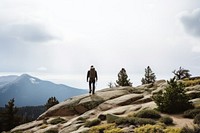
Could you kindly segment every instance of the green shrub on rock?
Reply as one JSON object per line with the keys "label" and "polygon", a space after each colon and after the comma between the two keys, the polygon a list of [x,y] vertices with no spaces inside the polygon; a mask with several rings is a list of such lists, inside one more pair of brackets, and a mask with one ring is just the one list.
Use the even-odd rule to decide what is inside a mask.
{"label": "green shrub on rock", "polygon": [[160,112],[158,112],[155,110],[151,110],[147,109],[149,110],[143,110],[139,112],[136,114],[135,113],[135,117],[144,118],[148,118],[157,119],[161,117],[159,113]]}
{"label": "green shrub on rock", "polygon": [[162,116],[164,117],[161,117],[159,121],[162,123],[167,124],[165,125],[169,125],[173,124],[173,119],[171,117],[167,116]]}
{"label": "green shrub on rock", "polygon": [[62,118],[58,117],[59,118],[56,118],[51,121],[50,120],[50,124],[55,125],[59,123],[62,123],[66,121]]}
{"label": "green shrub on rock", "polygon": [[121,117],[117,119],[116,118],[115,123],[118,125],[123,125],[129,123],[128,120],[129,122],[128,118],[124,117]]}
{"label": "green shrub on rock", "polygon": [[[142,125],[148,124],[152,125],[156,124],[156,121],[152,119],[146,118],[140,118],[134,117],[136,118],[132,117],[134,118],[130,118],[129,121],[132,125]],[[135,121],[135,124],[134,123]]]}
{"label": "green shrub on rock", "polygon": [[193,107],[191,103],[189,102],[189,98],[185,93],[184,87],[182,83],[180,82],[178,83],[174,78],[169,81],[168,80],[168,85],[163,92],[161,92],[153,96],[153,99],[157,105],[159,110],[162,112],[171,113],[179,113],[184,111]]}
{"label": "green shrub on rock", "polygon": [[101,120],[99,119],[95,119],[91,121],[86,121],[85,126],[86,127],[90,127],[95,126],[101,123]]}
{"label": "green shrub on rock", "polygon": [[115,120],[119,118],[118,116],[110,114],[108,114],[107,113],[106,118],[107,123],[111,123],[115,122]]}
{"label": "green shrub on rock", "polygon": [[125,118],[120,118],[116,119],[115,123],[118,125],[127,125],[125,124],[134,125],[143,125],[148,124],[152,125],[156,124],[156,121],[152,119],[146,118],[131,117],[123,117]]}

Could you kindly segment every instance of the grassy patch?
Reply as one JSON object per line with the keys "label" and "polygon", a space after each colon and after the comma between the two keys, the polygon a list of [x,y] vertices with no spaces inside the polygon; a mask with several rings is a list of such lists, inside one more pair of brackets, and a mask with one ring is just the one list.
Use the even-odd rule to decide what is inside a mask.
{"label": "grassy patch", "polygon": [[116,127],[117,126],[113,123],[111,124],[104,124],[97,126],[91,127],[91,130],[90,128],[89,133],[123,133],[121,129]]}
{"label": "grassy patch", "polygon": [[151,125],[147,124],[147,125],[142,126],[134,129],[134,133],[165,133],[163,131],[164,129],[165,128],[159,125]]}

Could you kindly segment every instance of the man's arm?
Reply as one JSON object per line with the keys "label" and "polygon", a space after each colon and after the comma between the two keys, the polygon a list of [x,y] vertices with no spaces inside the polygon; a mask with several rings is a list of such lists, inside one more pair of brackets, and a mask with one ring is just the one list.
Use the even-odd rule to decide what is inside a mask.
{"label": "man's arm", "polygon": [[88,71],[87,74],[87,79],[86,79],[88,83],[88,81],[90,71]]}
{"label": "man's arm", "polygon": [[98,80],[97,71],[95,71],[96,82]]}

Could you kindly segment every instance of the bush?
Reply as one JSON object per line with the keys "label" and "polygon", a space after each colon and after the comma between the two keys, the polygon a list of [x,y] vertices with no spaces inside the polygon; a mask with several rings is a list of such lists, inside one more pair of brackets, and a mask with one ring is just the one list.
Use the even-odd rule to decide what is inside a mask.
{"label": "bush", "polygon": [[85,126],[86,127],[90,127],[95,126],[101,123],[101,120],[99,119],[95,119],[91,121],[86,121]]}
{"label": "bush", "polygon": [[80,118],[76,119],[82,122],[86,122],[86,118],[82,117],[78,117]]}
{"label": "bush", "polygon": [[50,120],[50,124],[55,125],[59,123],[61,123],[65,122],[65,120],[59,117],[55,119],[54,118],[51,122]]}
{"label": "bush", "polygon": [[178,82],[174,80],[176,79],[174,78],[169,81],[168,82],[168,86],[166,87],[164,92],[161,92],[153,96],[153,99],[157,105],[159,110],[166,113],[179,113],[184,111],[193,107],[191,103],[189,101],[189,97],[185,94],[184,87],[182,83],[176,83]]}
{"label": "bush", "polygon": [[200,109],[198,108],[199,109],[195,108],[197,109],[191,109],[184,112],[183,117],[188,118],[192,118],[193,119],[196,115],[200,113]]}
{"label": "bush", "polygon": [[173,124],[173,119],[171,117],[167,116],[164,116],[160,118],[160,122],[165,123],[163,124],[169,125]]}
{"label": "bush", "polygon": [[194,124],[196,124],[200,125],[200,114],[197,114],[194,118],[194,122],[193,120]]}
{"label": "bush", "polygon": [[123,133],[122,129],[118,128],[114,128],[114,129],[107,130],[106,129],[104,133]]}
{"label": "bush", "polygon": [[140,118],[134,117],[136,118],[133,117],[129,119],[130,124],[131,123],[135,121],[135,124],[133,123],[132,125],[144,125],[148,124],[152,125],[156,124],[156,121],[152,119],[146,118]]}
{"label": "bush", "polygon": [[93,126],[89,131],[89,133],[102,133],[100,132],[107,133],[122,133],[122,130],[120,128],[116,128],[116,125],[114,124],[104,124],[97,126]]}
{"label": "bush", "polygon": [[159,125],[151,125],[147,124],[147,125],[142,126],[134,129],[134,133],[164,133],[163,129],[164,131],[164,129],[165,128]]}
{"label": "bush", "polygon": [[191,128],[187,126],[186,126],[182,128],[181,133],[200,133],[200,126],[195,126]]}
{"label": "bush", "polygon": [[156,121],[152,119],[144,118],[132,117],[128,118],[126,117],[124,118],[120,118],[116,119],[115,123],[118,125],[123,125],[127,124],[132,125],[142,125],[149,124],[153,125],[156,124]]}
{"label": "bush", "polygon": [[114,123],[116,119],[120,118],[119,117],[111,114],[107,114],[106,117],[107,124],[108,123]]}
{"label": "bush", "polygon": [[164,133],[181,133],[181,129],[179,128],[174,128],[170,127],[166,129],[165,128]]}
{"label": "bush", "polygon": [[117,119],[116,118],[115,123],[118,125],[123,125],[129,123],[128,120],[129,122],[128,118],[124,117],[121,117]]}
{"label": "bush", "polygon": [[161,117],[159,113],[155,110],[143,110],[134,115],[137,117],[142,118],[148,118],[157,119]]}

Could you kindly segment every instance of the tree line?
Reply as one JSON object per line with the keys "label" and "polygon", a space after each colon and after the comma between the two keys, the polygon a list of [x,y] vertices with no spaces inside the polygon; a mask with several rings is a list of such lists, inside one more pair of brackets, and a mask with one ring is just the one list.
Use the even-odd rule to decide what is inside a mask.
{"label": "tree line", "polygon": [[[189,101],[191,99],[190,98],[185,92],[185,86],[182,82],[178,82],[178,80],[181,80],[192,77],[188,70],[181,67],[180,66],[178,70],[171,71],[174,75],[174,77],[168,81],[167,82],[168,85],[165,89],[164,87],[164,91],[160,91],[152,96],[152,100],[157,104],[158,108],[158,110],[164,113],[170,113],[168,114],[179,113],[189,109],[193,109],[194,108],[193,104]],[[132,86],[132,84],[128,78],[128,76],[125,69],[123,67],[120,72],[118,74],[118,80],[116,80],[116,82],[115,86]],[[146,68],[145,69],[145,74],[143,78],[141,80],[142,84],[151,84],[153,85],[156,80],[156,76],[155,75],[149,66]]]}
{"label": "tree line", "polygon": [[[118,74],[118,78],[114,84],[114,86],[111,81],[110,83],[109,81],[108,86],[111,88],[115,86],[117,87],[120,86],[132,86],[132,83],[128,77],[128,75],[125,69],[126,68],[122,68]],[[149,83],[153,84],[156,80],[156,77],[155,72],[154,74],[152,70],[149,65],[148,67],[147,65],[147,68],[145,68],[145,72],[144,76],[141,80],[142,85],[145,84],[151,84]],[[185,79],[186,78],[190,78],[191,76],[192,75],[188,72],[190,71],[181,67],[178,68],[180,69],[172,71],[173,75],[174,73],[174,78],[177,80]]]}
{"label": "tree line", "polygon": [[17,126],[31,121],[36,120],[39,116],[40,115],[48,109],[53,106],[59,103],[59,101],[54,97],[50,97],[45,105],[37,106],[18,107],[15,106],[15,100],[14,98],[9,101],[8,102],[5,106],[4,108],[0,108],[0,132],[4,131],[8,131]]}

